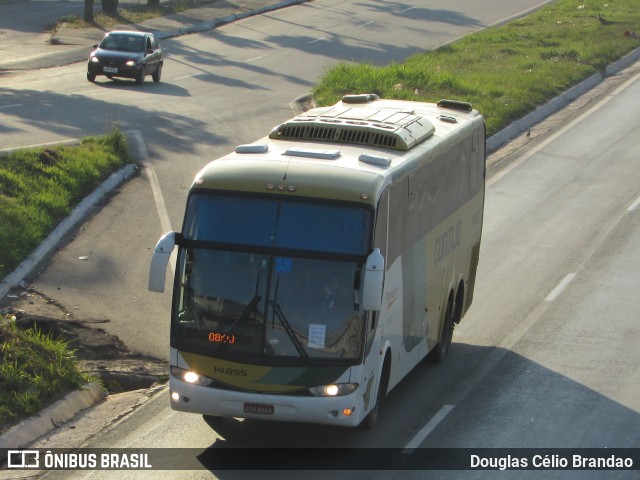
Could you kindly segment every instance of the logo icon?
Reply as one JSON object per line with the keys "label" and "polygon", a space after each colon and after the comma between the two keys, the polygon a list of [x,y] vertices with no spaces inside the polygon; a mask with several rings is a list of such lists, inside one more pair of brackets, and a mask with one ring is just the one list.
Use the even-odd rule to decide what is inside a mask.
{"label": "logo icon", "polygon": [[37,450],[8,450],[8,468],[33,469],[39,468],[39,460],[40,452]]}

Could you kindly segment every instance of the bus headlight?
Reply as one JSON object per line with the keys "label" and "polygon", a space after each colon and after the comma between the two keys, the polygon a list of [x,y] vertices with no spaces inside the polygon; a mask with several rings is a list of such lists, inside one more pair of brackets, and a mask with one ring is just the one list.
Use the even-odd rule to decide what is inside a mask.
{"label": "bus headlight", "polygon": [[325,397],[340,396],[347,395],[354,392],[357,388],[359,384],[353,383],[348,383],[344,384],[334,384],[328,385],[309,388],[309,391],[315,396],[321,396]]}
{"label": "bus headlight", "polygon": [[170,366],[170,371],[171,375],[177,379],[186,383],[197,385],[206,386],[210,385],[214,380],[204,375],[201,375],[193,371],[174,366]]}

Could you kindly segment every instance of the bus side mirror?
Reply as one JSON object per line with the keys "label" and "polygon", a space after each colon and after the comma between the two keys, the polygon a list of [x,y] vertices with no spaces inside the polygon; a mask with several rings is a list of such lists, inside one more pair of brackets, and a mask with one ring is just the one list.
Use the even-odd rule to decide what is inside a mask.
{"label": "bus side mirror", "polygon": [[364,276],[362,289],[363,291],[363,310],[381,311],[384,279],[384,258],[377,247],[368,257],[365,266]]}
{"label": "bus side mirror", "polygon": [[176,233],[172,231],[167,233],[160,238],[155,247],[151,262],[148,285],[148,290],[162,293],[165,289],[165,283],[166,271],[170,256],[176,244]]}

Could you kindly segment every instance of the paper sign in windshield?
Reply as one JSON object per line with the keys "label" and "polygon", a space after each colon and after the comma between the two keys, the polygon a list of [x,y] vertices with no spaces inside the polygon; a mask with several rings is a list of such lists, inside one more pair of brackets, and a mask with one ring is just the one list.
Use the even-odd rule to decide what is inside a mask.
{"label": "paper sign in windshield", "polygon": [[320,349],[325,347],[326,331],[326,325],[309,324],[308,347],[311,348],[320,348]]}

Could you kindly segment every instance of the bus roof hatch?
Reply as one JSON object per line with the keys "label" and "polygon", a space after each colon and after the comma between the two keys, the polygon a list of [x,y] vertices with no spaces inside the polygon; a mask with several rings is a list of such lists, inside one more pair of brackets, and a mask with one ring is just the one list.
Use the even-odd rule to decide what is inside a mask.
{"label": "bus roof hatch", "polygon": [[335,108],[320,108],[310,110],[274,128],[268,137],[279,140],[316,141],[338,143],[353,143],[400,150],[408,150],[417,144],[433,135],[435,128],[429,120],[410,111],[404,111],[392,108],[372,108],[336,106]]}

